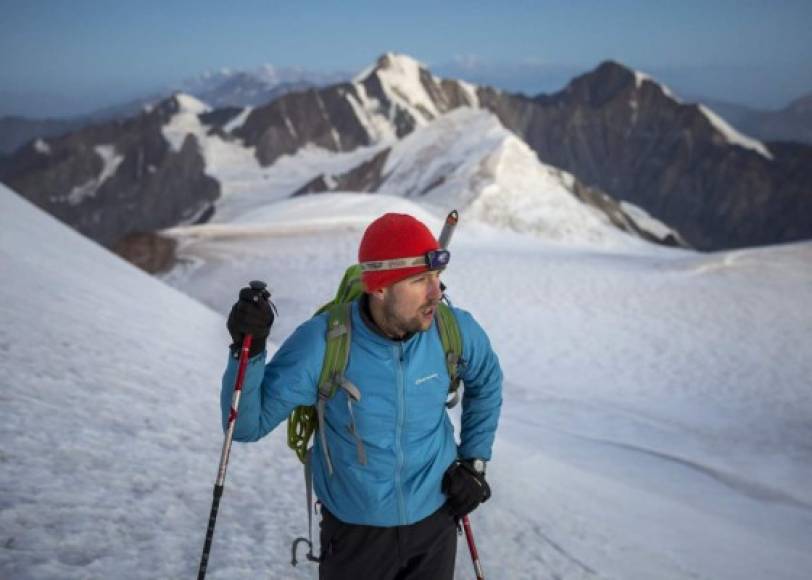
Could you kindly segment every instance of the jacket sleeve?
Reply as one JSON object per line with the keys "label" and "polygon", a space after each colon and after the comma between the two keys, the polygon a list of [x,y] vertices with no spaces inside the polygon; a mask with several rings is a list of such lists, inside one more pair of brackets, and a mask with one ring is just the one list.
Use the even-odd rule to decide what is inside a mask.
{"label": "jacket sleeve", "polygon": [[[234,432],[234,440],[246,442],[259,440],[274,429],[298,406],[315,404],[317,397],[317,383],[321,370],[325,348],[326,315],[322,315],[311,319],[299,326],[277,351],[269,363],[265,366],[265,351],[249,359]],[[234,384],[239,365],[237,359],[229,355],[221,386],[221,403],[223,430],[227,429]]]}
{"label": "jacket sleeve", "polygon": [[468,312],[454,308],[463,338],[463,358],[465,365],[461,374],[464,383],[459,454],[460,458],[478,458],[490,460],[502,402],[502,373],[497,355],[492,349],[488,338],[484,331]]}

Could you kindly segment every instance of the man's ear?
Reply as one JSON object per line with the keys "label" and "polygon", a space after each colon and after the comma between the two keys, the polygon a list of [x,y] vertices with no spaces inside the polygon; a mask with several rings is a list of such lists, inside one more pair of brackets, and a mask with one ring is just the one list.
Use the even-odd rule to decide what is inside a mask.
{"label": "man's ear", "polygon": [[381,288],[369,293],[370,299],[379,302],[383,302],[385,295],[387,291],[387,288]]}

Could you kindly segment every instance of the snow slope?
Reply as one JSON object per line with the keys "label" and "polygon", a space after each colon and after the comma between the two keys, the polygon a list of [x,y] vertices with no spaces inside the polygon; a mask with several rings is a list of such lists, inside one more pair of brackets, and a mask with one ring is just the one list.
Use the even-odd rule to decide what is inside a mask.
{"label": "snow slope", "polygon": [[[812,534],[812,398],[808,377],[812,375],[812,314],[806,306],[812,298],[811,243],[706,255],[657,249],[636,254],[593,252],[469,222],[464,215],[452,244],[453,262],[444,277],[454,302],[472,311],[489,333],[506,372],[504,411],[489,475],[495,496],[472,516],[487,577],[513,579],[565,578],[754,580],[806,578],[812,562],[808,548]],[[228,236],[228,224],[178,230],[185,262],[165,279],[213,307],[219,315],[113,257],[4,189],[0,190],[0,244],[4,283],[0,288],[0,369],[2,373],[0,504],[0,577],[17,579],[176,578],[193,576],[197,568],[221,443],[217,395],[227,341],[223,317],[241,283],[255,277],[269,281],[280,313],[271,338],[281,341],[332,292],[345,264],[352,262],[367,217],[390,210],[411,211],[437,225],[426,209],[407,199],[384,196],[335,196],[325,205],[304,197],[244,217]],[[289,541],[306,530],[300,469],[278,431],[256,444],[235,444],[212,553],[209,578],[310,578],[313,570],[289,567]],[[457,578],[473,577],[461,539]]]}
{"label": "snow slope", "polygon": [[[811,243],[704,255],[656,248],[633,254],[596,252],[468,222],[465,214],[452,244],[453,260],[444,278],[456,303],[473,311],[489,333],[506,370],[505,407],[490,474],[495,498],[473,516],[486,569],[497,578],[737,579],[804,579],[812,561],[807,549],[812,535],[812,496],[808,484],[812,471],[812,397],[808,377],[812,375],[812,313],[803,306],[812,300]],[[273,333],[280,340],[330,296],[346,264],[352,263],[367,218],[387,210],[425,214],[427,208],[397,197],[337,195],[317,204],[307,197],[274,205],[229,228],[178,231],[187,262],[165,278],[221,312],[227,312],[236,290],[233,281],[259,276],[269,281],[281,314]],[[469,563],[461,546],[458,578],[470,577]],[[364,209],[354,222],[348,215],[360,207]],[[284,228],[285,219],[295,220],[295,228]]]}
{"label": "snow slope", "polygon": [[[383,170],[385,180],[379,191],[393,195],[403,195],[420,201],[424,205],[465,210],[466,220],[476,220],[499,228],[531,233],[546,240],[595,247],[632,249],[649,245],[616,228],[604,213],[580,201],[574,194],[575,178],[572,174],[540,162],[534,151],[524,142],[502,126],[497,117],[488,111],[466,108],[460,108],[441,116],[425,127],[419,128],[394,145]],[[628,204],[637,214],[643,228],[651,219],[643,210]],[[664,226],[659,224],[658,233],[663,235]]]}
{"label": "snow slope", "polygon": [[[0,578],[18,580],[194,577],[200,556],[222,438],[219,423],[219,382],[227,340],[223,317],[110,254],[0,186],[0,262],[4,278],[0,293],[0,359],[2,406],[0,410]],[[245,551],[272,533],[282,551],[293,529],[270,517],[267,527],[250,521],[250,529],[242,528],[233,510],[244,511],[256,500],[293,512],[293,504],[274,499],[270,490],[240,494],[241,477],[236,474],[225,496],[212,558],[220,563],[218,578],[248,577]],[[234,462],[248,461],[272,470],[268,444],[234,454]],[[293,480],[277,474],[276,484],[293,487]],[[287,477],[300,476],[292,465]]]}

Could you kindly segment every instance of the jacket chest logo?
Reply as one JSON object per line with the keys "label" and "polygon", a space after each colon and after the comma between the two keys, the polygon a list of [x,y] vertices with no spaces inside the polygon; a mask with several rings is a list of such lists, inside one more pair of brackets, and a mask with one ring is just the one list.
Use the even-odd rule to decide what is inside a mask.
{"label": "jacket chest logo", "polygon": [[430,380],[439,378],[439,374],[437,373],[433,373],[433,374],[423,377],[419,378],[415,380],[415,385],[419,385],[424,383]]}

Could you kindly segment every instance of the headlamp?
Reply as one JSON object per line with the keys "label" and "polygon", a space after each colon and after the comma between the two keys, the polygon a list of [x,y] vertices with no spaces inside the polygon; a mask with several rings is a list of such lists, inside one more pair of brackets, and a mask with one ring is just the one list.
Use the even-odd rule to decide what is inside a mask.
{"label": "headlamp", "polygon": [[444,248],[427,252],[425,255],[421,256],[375,261],[369,261],[360,263],[362,272],[373,272],[400,269],[423,266],[427,266],[429,270],[443,270],[448,264],[450,260],[450,252]]}

